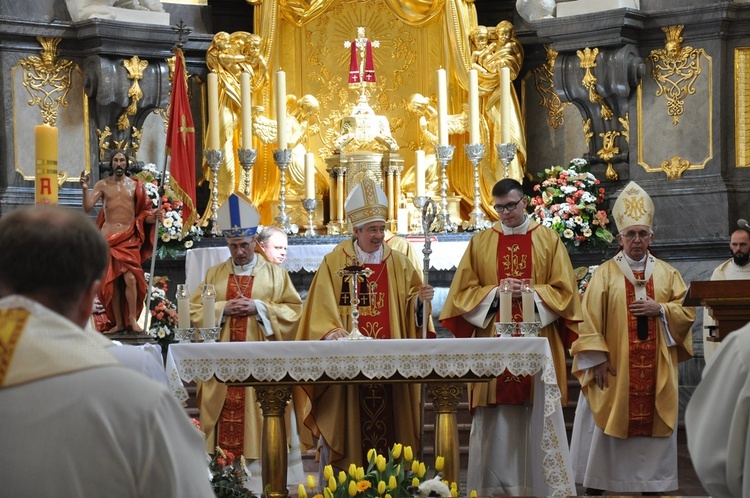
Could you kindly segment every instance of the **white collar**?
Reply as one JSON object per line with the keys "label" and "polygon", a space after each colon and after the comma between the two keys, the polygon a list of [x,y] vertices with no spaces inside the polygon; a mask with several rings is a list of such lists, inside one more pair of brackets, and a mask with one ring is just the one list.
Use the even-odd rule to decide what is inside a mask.
{"label": "white collar", "polygon": [[254,253],[252,258],[247,264],[243,265],[238,265],[232,260],[233,271],[235,275],[250,275],[257,261],[257,254]]}
{"label": "white collar", "polygon": [[354,240],[354,248],[358,259],[361,263],[378,264],[382,262],[383,254],[383,243],[376,251],[369,253],[364,251],[359,245],[357,240]]}
{"label": "white collar", "polygon": [[623,251],[623,255],[626,261],[631,268],[637,271],[642,271],[645,267],[648,256],[648,251],[641,260],[635,260],[627,256]]}
{"label": "white collar", "polygon": [[531,218],[524,212],[524,220],[519,226],[515,227],[509,227],[501,222],[501,226],[503,234],[506,235],[521,234],[525,234],[528,230],[530,223]]}

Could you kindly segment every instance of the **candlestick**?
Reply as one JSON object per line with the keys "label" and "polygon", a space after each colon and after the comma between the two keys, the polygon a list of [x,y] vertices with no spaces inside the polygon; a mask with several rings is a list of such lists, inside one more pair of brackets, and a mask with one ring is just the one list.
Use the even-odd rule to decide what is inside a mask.
{"label": "candlestick", "polygon": [[277,146],[279,150],[285,150],[288,144],[286,124],[286,85],[285,72],[281,70],[278,70],[275,76],[276,120],[277,118]]}
{"label": "candlestick", "polygon": [[440,203],[441,209],[437,219],[430,229],[434,232],[440,232],[445,233],[452,232],[456,232],[457,228],[457,224],[450,220],[450,215],[447,209],[447,189],[448,183],[446,171],[448,165],[452,159],[455,147],[451,145],[436,146],[436,155],[441,167],[441,199]]}
{"label": "candlestick", "polygon": [[210,72],[207,78],[208,90],[209,131],[208,144],[208,148],[212,150],[220,150],[219,129],[219,109],[218,86],[218,79],[215,72]]}
{"label": "candlestick", "polygon": [[237,151],[238,157],[243,170],[244,192],[247,197],[251,197],[251,171],[253,166],[257,159],[257,149],[251,149],[239,148]]}
{"label": "candlestick", "polygon": [[308,151],[305,155],[305,167],[304,171],[305,187],[305,198],[312,199],[316,198],[315,191],[316,184],[315,183],[315,175],[314,154]]}
{"label": "candlestick", "polygon": [[218,174],[219,166],[223,158],[223,151],[216,149],[204,150],[204,154],[207,163],[212,171],[211,180],[211,219],[212,223],[211,232],[211,236],[220,236],[222,233],[218,226]]}
{"label": "candlestick", "polygon": [[252,149],[252,137],[253,133],[252,128],[252,117],[251,113],[252,107],[252,92],[250,83],[251,79],[249,73],[243,72],[241,75],[241,114],[242,136],[241,145],[243,149]]}
{"label": "candlestick", "polygon": [[531,279],[522,279],[522,306],[523,322],[531,323],[535,321],[535,314],[534,293],[532,281]]}
{"label": "candlestick", "polygon": [[425,196],[425,177],[426,173],[425,156],[425,152],[422,150],[418,150],[415,152],[416,174],[416,196]]}
{"label": "candlestick", "polygon": [[516,144],[510,143],[503,143],[495,145],[499,156],[504,167],[504,178],[509,178],[509,166],[513,159],[515,155],[516,151]]}
{"label": "candlestick", "polygon": [[35,203],[39,204],[43,203],[54,204],[58,203],[58,128],[47,124],[39,125],[34,127],[35,141]]}
{"label": "candlestick", "polygon": [[298,225],[291,223],[291,217],[286,213],[286,171],[291,158],[291,149],[284,149],[282,150],[273,150],[274,159],[281,173],[281,179],[279,199],[279,203],[278,207],[280,212],[276,219],[280,228],[288,235],[294,234],[298,233]]}
{"label": "candlestick", "polygon": [[465,144],[465,151],[469,160],[473,164],[474,182],[474,208],[470,215],[469,221],[464,221],[462,224],[464,231],[484,230],[492,225],[489,220],[485,220],[481,205],[481,201],[479,177],[479,166],[484,156],[485,144],[478,143],[474,144]]}
{"label": "candlestick", "polygon": [[314,230],[313,215],[315,210],[317,206],[317,198],[307,198],[302,200],[302,204],[308,215],[308,227],[305,233],[305,237],[312,237],[316,235]]}
{"label": "candlestick", "polygon": [[449,141],[448,138],[447,107],[448,103],[447,90],[447,82],[446,71],[441,68],[437,70],[438,92],[438,121],[439,141],[439,145],[444,146],[448,145]]}
{"label": "candlestick", "polygon": [[190,312],[189,293],[186,284],[177,284],[176,293],[178,313],[178,327],[181,329],[185,329],[190,328],[191,323],[190,318]]}
{"label": "candlestick", "polygon": [[500,286],[499,308],[500,312],[499,322],[506,323],[512,322],[512,296],[509,282],[506,280],[502,280]]}
{"label": "candlestick", "polygon": [[203,309],[203,328],[211,328],[215,327],[215,304],[216,292],[213,284],[205,284],[202,289]]}
{"label": "candlestick", "polygon": [[510,143],[511,138],[510,125],[510,119],[512,106],[511,93],[511,89],[510,68],[506,67],[501,67],[500,72],[501,96],[501,143]]}
{"label": "candlestick", "polygon": [[470,144],[476,144],[480,143],[479,95],[478,88],[478,71],[472,68],[469,72],[469,116],[470,132],[469,136],[470,140]]}

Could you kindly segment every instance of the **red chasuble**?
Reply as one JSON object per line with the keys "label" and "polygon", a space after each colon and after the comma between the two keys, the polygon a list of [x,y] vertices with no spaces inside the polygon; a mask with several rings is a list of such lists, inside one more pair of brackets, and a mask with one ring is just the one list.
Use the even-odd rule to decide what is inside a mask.
{"label": "red chasuble", "polygon": [[[230,451],[236,456],[242,455],[244,451],[245,387],[228,387],[225,401],[218,420],[218,445],[225,451]],[[229,279],[226,296],[228,300],[243,296],[252,298],[253,276],[235,276]],[[230,342],[245,342],[247,333],[247,324],[250,317],[246,316],[229,317],[230,329]]]}
{"label": "red chasuble", "polygon": [[[637,338],[637,317],[628,312],[629,376],[629,408],[628,437],[644,436],[650,437],[653,432],[655,401],[656,377],[656,361],[657,347],[656,334],[658,330],[657,321],[659,317],[648,317],[648,336],[644,341]],[[632,283],[625,279],[625,284],[628,307],[635,299],[635,289]],[[652,300],[654,297],[653,277],[646,283],[646,293]],[[633,271],[636,280],[644,280],[644,271]]]}
{"label": "red chasuble", "polygon": [[[497,252],[498,284],[505,278],[514,278],[519,279],[532,278],[532,229],[525,234],[505,235],[501,233]],[[523,404],[530,399],[531,391],[531,376],[518,376],[512,375],[506,370],[498,379],[496,388],[497,404]],[[512,307],[512,318],[514,322],[522,322],[522,298],[513,298]],[[497,319],[499,321],[499,310]]]}

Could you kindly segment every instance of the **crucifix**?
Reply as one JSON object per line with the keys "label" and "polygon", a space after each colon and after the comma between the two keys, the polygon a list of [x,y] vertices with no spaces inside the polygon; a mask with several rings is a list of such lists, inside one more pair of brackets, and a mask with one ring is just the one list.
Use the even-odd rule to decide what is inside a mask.
{"label": "crucifix", "polygon": [[359,283],[374,272],[371,269],[360,265],[355,256],[353,256],[349,265],[337,271],[337,274],[349,283],[350,301],[351,307],[352,329],[346,339],[371,339],[371,337],[366,336],[359,331],[358,324],[358,318],[360,314],[358,309],[359,301]]}
{"label": "crucifix", "polygon": [[365,27],[357,27],[357,37],[352,41],[348,40],[344,42],[344,46],[351,49],[349,84],[360,84],[360,101],[365,100],[365,82],[373,83],[376,81],[372,48],[379,48],[379,41],[375,40],[371,41],[365,36]]}

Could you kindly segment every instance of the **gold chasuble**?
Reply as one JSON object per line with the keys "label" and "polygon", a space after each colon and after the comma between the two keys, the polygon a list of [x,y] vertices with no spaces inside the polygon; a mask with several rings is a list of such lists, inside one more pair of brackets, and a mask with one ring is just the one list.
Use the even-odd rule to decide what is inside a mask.
{"label": "gold chasuble", "polygon": [[[341,468],[352,463],[359,465],[365,463],[363,452],[371,448],[386,449],[396,442],[412,446],[416,451],[420,445],[419,408],[420,390],[418,385],[402,384],[387,386],[379,384],[361,385],[305,386],[306,399],[296,407],[298,418],[305,427],[300,427],[300,440],[305,450],[314,446],[313,438],[323,438],[331,450],[331,463]],[[360,307],[359,328],[362,333],[379,339],[421,338],[421,330],[416,327],[415,306],[419,287],[422,283],[421,275],[404,255],[383,244],[382,264],[365,265],[374,271],[366,281],[360,281]],[[348,291],[337,271],[351,264],[350,259],[355,252],[352,239],[343,242],[325,257],[311,285],[298,330],[297,340],[322,340],[335,329],[352,330]],[[356,347],[356,341],[352,341],[352,347]]]}
{"label": "gold chasuble", "polygon": [[593,374],[585,375],[590,370],[579,370],[578,358],[574,357],[572,372],[580,381],[597,425],[608,435],[620,438],[628,438],[638,436],[665,437],[671,434],[678,419],[678,362],[690,358],[693,353],[691,326],[695,316],[694,308],[681,306],[686,292],[684,281],[676,269],[649,254],[654,268],[650,278],[644,282],[644,272],[633,272],[636,281],[644,284],[647,296],[662,304],[669,331],[677,345],[667,345],[660,317],[648,317],[647,336],[639,338],[637,320],[627,309],[636,297],[636,288],[624,275],[616,261],[619,255],[601,265],[594,274],[584,296],[584,320],[580,327],[579,338],[570,350],[574,356],[584,351],[604,351],[617,375],[609,375],[610,388],[602,390],[597,387]]}
{"label": "gold chasuble", "polygon": [[[540,336],[548,339],[554,360],[557,381],[562,394],[562,404],[567,404],[567,380],[565,350],[577,337],[578,324],[582,316],[577,284],[568,254],[558,233],[531,220],[526,234],[504,235],[501,223],[497,221],[492,228],[478,233],[472,237],[457,269],[440,316],[441,323],[457,337],[490,337],[494,335],[494,324],[497,316],[488,316],[481,327],[470,323],[464,315],[473,311],[492,293],[496,292],[500,279],[505,276],[519,278],[532,278],[535,292],[547,308],[560,316],[541,329]],[[499,397],[497,380],[470,384],[470,409],[508,402]],[[519,387],[515,379],[504,383]],[[514,319],[519,312],[514,304]]]}
{"label": "gold chasuble", "polygon": [[[226,317],[222,325],[220,342],[283,340],[291,340],[295,337],[302,306],[301,300],[285,270],[256,255],[255,264],[249,276],[235,275],[231,258],[209,269],[203,283],[214,284],[217,294],[215,303],[217,320],[223,315],[224,306],[231,299],[242,295],[264,302],[269,323],[265,325],[273,332],[271,336],[266,335],[266,328],[260,324],[256,316]],[[262,415],[253,388],[227,388],[226,384],[211,380],[198,383],[197,402],[201,418],[201,429],[206,436],[206,450],[213,455],[217,443],[222,449],[234,452],[235,456],[244,455],[249,461],[261,458]],[[195,325],[202,322],[203,306],[200,292],[194,292],[191,297],[191,320]],[[291,434],[288,422],[287,434]]]}

